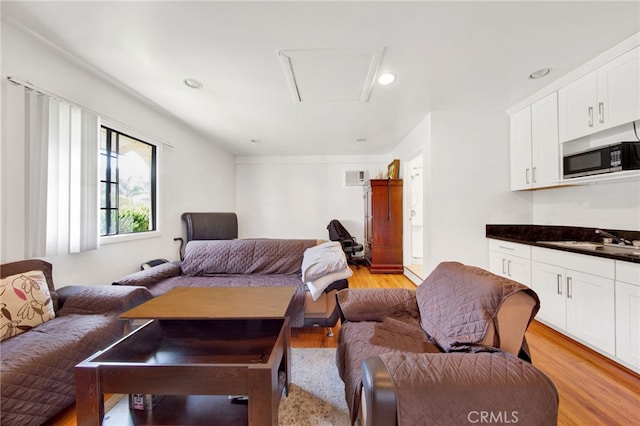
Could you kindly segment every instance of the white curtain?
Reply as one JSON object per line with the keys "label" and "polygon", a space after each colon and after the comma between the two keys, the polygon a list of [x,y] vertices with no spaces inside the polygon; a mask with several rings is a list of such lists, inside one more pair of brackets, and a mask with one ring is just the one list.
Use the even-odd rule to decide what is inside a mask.
{"label": "white curtain", "polygon": [[38,257],[45,255],[46,239],[46,225],[47,193],[44,189],[47,184],[47,141],[49,129],[49,98],[30,90],[26,90],[24,99],[25,125],[24,131],[25,161],[25,210],[26,214],[25,245],[25,257]]}
{"label": "white curtain", "polygon": [[[95,249],[99,247],[98,222],[99,215],[98,194],[99,189],[98,172],[98,140],[99,134],[98,117],[94,114],[26,88],[9,84],[7,102],[3,107],[12,109],[13,120],[6,124],[13,128],[3,134],[3,168],[14,161],[24,164],[22,177],[17,172],[10,176],[3,172],[3,179],[15,178],[17,182],[4,182],[24,189],[22,196],[13,188],[3,189],[2,203],[18,201],[15,196],[21,197],[24,207],[20,205],[12,207],[12,212],[24,211],[24,220],[19,220],[17,213],[3,215],[3,236],[24,237],[24,244],[3,242],[3,258],[18,258],[17,249],[23,246],[24,258],[52,256],[83,252]],[[20,170],[19,165],[9,165],[8,170]],[[22,90],[22,96],[16,95],[16,90]]]}
{"label": "white curtain", "polygon": [[51,98],[49,112],[48,152],[49,156],[47,215],[46,252],[47,256],[82,252],[96,249],[99,245],[98,230],[99,207],[98,202],[98,140],[99,132],[97,115]]}

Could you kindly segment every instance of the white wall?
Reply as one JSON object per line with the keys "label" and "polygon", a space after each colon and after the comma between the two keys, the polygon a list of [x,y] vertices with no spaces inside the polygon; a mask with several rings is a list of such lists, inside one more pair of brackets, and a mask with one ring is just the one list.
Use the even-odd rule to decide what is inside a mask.
{"label": "white wall", "polygon": [[[142,262],[162,256],[172,260],[178,259],[178,244],[172,240],[184,232],[180,217],[183,211],[233,211],[235,207],[235,163],[231,155],[197,134],[166,113],[102,79],[77,63],[71,61],[59,51],[3,23],[2,28],[2,85],[8,84],[6,77],[11,76],[28,81],[48,91],[68,99],[149,135],[155,139],[172,144],[175,148],[165,148],[160,166],[160,197],[159,211],[162,221],[161,237],[104,245],[98,250],[76,255],[53,257],[46,259],[54,264],[54,278],[57,287],[70,284],[106,284],[128,273],[136,271]],[[9,238],[7,232],[12,226],[6,218],[13,216],[8,193],[15,179],[23,179],[24,171],[22,166],[3,156],[1,161],[3,185],[2,200],[2,239]],[[6,140],[3,133],[3,152],[5,144],[18,143],[14,140]],[[2,262],[20,259],[3,257]],[[3,110],[3,121],[8,113]],[[2,243],[11,245],[11,240]]]}
{"label": "white wall", "polygon": [[485,236],[485,225],[492,223],[532,223],[531,193],[514,193],[509,190],[509,168],[508,119],[505,113],[464,112],[442,112],[431,113],[427,118],[429,124],[423,124],[428,131],[425,140],[424,162],[425,210],[424,218],[425,234],[425,273],[429,274],[441,261],[453,260],[488,268],[487,244]]}
{"label": "white wall", "polygon": [[578,226],[611,229],[640,230],[640,181],[632,181],[612,183],[602,183],[594,185],[567,187],[535,191],[533,201],[534,224],[549,225]]}
{"label": "white wall", "polygon": [[364,242],[364,211],[363,190],[361,186],[344,186],[344,170],[367,170],[372,179],[381,171],[386,171],[386,167],[392,158],[384,156],[327,156],[325,157],[237,157],[236,162],[236,209],[238,216],[240,238],[307,238],[328,239],[328,232],[326,228],[330,220],[338,219],[359,242]]}

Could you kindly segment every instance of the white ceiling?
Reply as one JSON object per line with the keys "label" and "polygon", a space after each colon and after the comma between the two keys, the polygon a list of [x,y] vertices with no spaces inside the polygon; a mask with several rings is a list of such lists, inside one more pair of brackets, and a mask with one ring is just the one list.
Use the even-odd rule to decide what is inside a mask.
{"label": "white ceiling", "polygon": [[[341,2],[247,2],[187,1],[126,2],[2,2],[2,20],[32,31],[167,111],[236,155],[264,155],[387,154],[432,110],[479,110],[502,111],[640,30],[640,1],[614,2],[420,2]],[[397,81],[387,87],[374,84],[367,101],[317,96],[298,102],[294,100],[280,51],[308,50],[334,51],[338,49],[383,52],[377,71],[396,73]],[[307,93],[321,94],[327,90],[348,93],[359,80],[348,72],[349,63],[361,67],[362,61],[352,58],[335,65],[348,70],[338,72],[328,63],[315,63],[337,82],[328,81],[308,67],[313,61],[304,64]],[[526,78],[533,71],[548,66],[554,69],[548,77],[534,81]],[[199,90],[188,89],[182,81],[186,78],[199,79],[205,86]]]}

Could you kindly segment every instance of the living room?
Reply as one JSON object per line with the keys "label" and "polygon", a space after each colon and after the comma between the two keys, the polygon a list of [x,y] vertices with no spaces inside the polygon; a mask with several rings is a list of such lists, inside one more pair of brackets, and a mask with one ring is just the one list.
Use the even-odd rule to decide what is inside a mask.
{"label": "living room", "polygon": [[[314,141],[311,147],[289,152],[276,150],[274,137],[237,132],[235,145],[217,144],[217,133],[189,125],[183,117],[201,116],[228,132],[225,121],[262,123],[265,117],[244,116],[238,105],[211,104],[211,109],[194,109],[191,105],[202,93],[183,86],[182,79],[196,76],[206,87],[215,85],[209,75],[191,75],[187,59],[210,54],[204,49],[160,66],[141,54],[134,38],[90,55],[74,52],[72,41],[84,38],[80,29],[64,38],[55,29],[66,24],[55,2],[23,6],[16,2],[2,2],[2,92],[6,94],[10,75],[96,112],[135,135],[159,145],[158,230],[147,238],[102,240],[99,249],[77,254],[43,257],[53,264],[57,287],[71,284],[102,285],[139,269],[141,264],[153,258],[179,259],[179,245],[173,238],[185,235],[181,215],[184,211],[234,211],[239,217],[239,238],[327,238],[326,227],[330,219],[339,218],[359,242],[364,240],[362,188],[344,186],[345,170],[365,170],[371,178],[385,172],[390,161],[400,159],[402,177],[408,180],[410,160],[421,153],[424,157],[424,269],[427,274],[446,259],[489,268],[485,224],[508,223],[578,226],[640,230],[640,183],[638,179],[601,185],[566,187],[535,191],[511,191],[509,185],[509,117],[504,111],[554,81],[530,81],[523,75],[511,76],[518,89],[499,97],[479,86],[469,87],[465,75],[480,71],[485,79],[500,71],[478,52],[464,48],[465,61],[447,65],[463,90],[422,103],[420,114],[398,117],[388,114],[400,124],[393,140],[378,141],[367,108],[394,88],[374,86],[371,101],[353,109],[334,107],[358,123],[369,141],[357,142],[358,133],[336,142],[331,150],[317,139],[331,134],[312,135],[320,126],[329,129],[335,124],[331,119],[294,135],[302,146],[307,138]],[[513,56],[513,70],[532,72],[527,56],[548,61],[534,65],[554,67],[548,79],[556,79],[640,31],[638,2],[590,2],[553,6],[536,12],[533,5],[503,2],[516,24],[509,24],[499,13],[500,5],[490,5],[494,19],[485,24],[506,31],[523,24],[522,34],[499,34],[487,38],[509,52],[500,57],[500,66],[506,68]],[[8,136],[3,125],[1,263],[24,258],[24,166],[12,155],[22,147],[7,145]],[[122,68],[141,75],[166,73],[183,87],[166,89],[176,105],[175,112],[148,99],[144,87],[134,87],[96,67],[94,61],[112,54]],[[234,38],[256,41],[267,32],[262,6],[250,3],[232,7],[230,15],[220,14],[222,20],[240,16]],[[333,3],[317,25],[329,22],[327,36],[343,33],[360,15],[380,19],[373,5],[360,3],[345,11]],[[481,5],[460,4],[454,29],[460,30],[490,13],[480,11]],[[375,44],[387,45],[383,36],[402,27],[402,18],[413,14],[395,9],[408,6],[387,4],[398,26],[382,32]],[[537,35],[534,23],[551,19],[549,36],[529,44],[524,41]],[[280,73],[277,49],[317,47],[288,39],[290,43],[267,53]],[[372,30],[351,41],[327,39],[326,44],[360,48]],[[273,96],[291,102],[284,73]],[[300,37],[300,23],[289,30],[287,16],[272,26]],[[143,21],[128,17],[114,28],[147,24]],[[101,19],[91,16],[90,6],[82,5],[89,28]],[[3,98],[3,123],[11,122],[13,116]],[[216,46],[227,43],[221,22],[215,21],[221,34]],[[554,55],[544,56],[537,45],[554,47]],[[126,61],[132,57],[148,65],[137,69]],[[605,34],[587,34],[599,25],[608,29]],[[234,94],[220,92],[219,97],[229,103]],[[462,49],[474,36],[468,36],[455,46]],[[299,12],[313,22],[313,9]],[[419,20],[413,21],[407,33],[418,30]],[[119,59],[116,53],[130,50],[129,56]],[[55,12],[49,24],[44,17],[48,11]],[[389,45],[386,58],[393,58],[393,46]],[[272,126],[263,123],[262,130],[270,133]],[[189,17],[188,5],[179,17]],[[260,73],[255,67],[244,74]],[[284,120],[295,120],[295,111]],[[412,97],[428,97],[416,91]],[[252,25],[262,24],[251,34]],[[121,2],[123,16],[128,7]],[[490,69],[472,70],[475,65]],[[344,16],[334,23],[334,15]],[[317,115],[329,114],[322,108]],[[231,53],[241,57],[242,50]]]}
{"label": "living room", "polygon": [[[637,182],[630,182],[525,192],[509,192],[508,116],[501,110],[483,110],[477,104],[456,112],[447,107],[415,117],[406,134],[380,152],[348,145],[340,152],[322,156],[322,147],[316,148],[312,155],[263,155],[267,141],[255,146],[243,140],[241,152],[234,154],[224,147],[211,143],[202,133],[167,115],[167,111],[147,104],[141,96],[125,89],[122,84],[91,72],[87,63],[52,45],[43,35],[25,34],[25,30],[5,22],[3,28],[3,84],[8,86],[7,75],[24,79],[48,91],[87,107],[169,145],[161,146],[159,230],[153,238],[102,245],[99,250],[54,259],[59,284],[78,282],[101,284],[132,271],[149,257],[177,259],[178,245],[172,240],[184,233],[179,217],[185,211],[235,211],[240,219],[240,237],[303,237],[326,238],[326,226],[331,218],[339,218],[360,242],[363,238],[361,188],[343,186],[343,170],[366,170],[372,178],[385,170],[391,159],[400,158],[402,168],[416,155],[423,152],[425,164],[424,186],[431,191],[424,199],[427,204],[439,207],[424,209],[425,239],[425,271],[429,271],[442,260],[456,258],[467,263],[486,267],[488,261],[484,225],[491,223],[528,223],[602,227],[610,229],[640,229],[640,193]],[[20,238],[11,234],[17,231],[25,213],[12,207],[3,212],[3,261],[21,258]],[[588,49],[596,55],[637,31],[638,21],[616,7],[595,3],[598,12],[625,16],[629,24],[615,26],[621,36],[607,35],[611,42],[605,47]],[[531,83],[525,79],[517,83],[523,87],[503,105],[508,108],[548,82],[527,88]],[[5,176],[18,177],[23,173],[19,164],[10,160],[4,166]],[[452,144],[456,145],[456,167],[447,167],[443,159]],[[2,199],[19,200],[18,186],[6,188]],[[577,66],[592,57],[570,61]],[[621,8],[633,7],[633,3],[624,3]],[[623,202],[616,194],[625,194]],[[5,21],[11,16],[4,10]],[[464,214],[471,207],[473,215]],[[462,240],[466,249],[460,250]]]}

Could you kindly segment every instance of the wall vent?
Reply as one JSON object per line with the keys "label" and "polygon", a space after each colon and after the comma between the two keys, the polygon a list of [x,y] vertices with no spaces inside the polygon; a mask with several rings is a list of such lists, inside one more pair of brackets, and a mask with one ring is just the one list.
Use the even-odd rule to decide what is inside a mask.
{"label": "wall vent", "polygon": [[345,186],[363,186],[368,179],[368,172],[363,170],[345,170]]}

